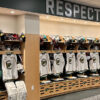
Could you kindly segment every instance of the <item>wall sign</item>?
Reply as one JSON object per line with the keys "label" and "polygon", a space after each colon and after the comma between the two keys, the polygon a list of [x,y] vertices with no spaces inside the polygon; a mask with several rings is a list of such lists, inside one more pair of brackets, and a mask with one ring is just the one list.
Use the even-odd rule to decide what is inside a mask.
{"label": "wall sign", "polygon": [[73,3],[71,3],[66,0],[46,0],[46,13],[48,14],[60,16],[72,18],[81,19],[86,20],[95,21],[99,22],[100,20],[100,9],[95,8],[86,6]]}
{"label": "wall sign", "polygon": [[0,7],[10,8],[14,9],[27,11],[34,12],[38,13],[47,14],[58,16],[68,17],[71,18],[80,19],[94,21],[100,22],[100,10],[99,8],[95,8],[91,7],[78,4],[69,2],[66,0],[0,0]]}

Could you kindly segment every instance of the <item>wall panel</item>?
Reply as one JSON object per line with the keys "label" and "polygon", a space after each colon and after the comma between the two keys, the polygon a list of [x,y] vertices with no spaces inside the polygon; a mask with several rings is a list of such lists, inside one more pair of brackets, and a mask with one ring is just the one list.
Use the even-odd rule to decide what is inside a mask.
{"label": "wall panel", "polygon": [[15,16],[5,15],[1,15],[0,13],[0,30],[2,30],[4,32],[11,33],[9,32],[14,33],[18,32],[17,31],[17,27],[16,29],[17,25],[16,27],[17,23],[16,25],[17,21],[17,17]]}
{"label": "wall panel", "polygon": [[74,24],[61,22],[51,21],[44,20],[40,20],[40,33],[43,34],[48,34],[49,35],[54,34],[65,35],[78,36],[82,36],[80,35],[90,37],[90,36],[93,37],[97,37],[95,36],[100,37],[100,26],[98,25],[99,26],[93,25],[95,26],[91,25],[86,25]]}

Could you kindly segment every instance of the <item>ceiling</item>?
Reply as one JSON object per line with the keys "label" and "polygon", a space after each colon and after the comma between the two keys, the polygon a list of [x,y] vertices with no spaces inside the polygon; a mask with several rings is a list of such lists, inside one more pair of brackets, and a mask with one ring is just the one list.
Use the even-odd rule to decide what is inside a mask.
{"label": "ceiling", "polygon": [[67,0],[65,1],[69,1],[77,3],[86,5],[94,7],[100,8],[100,0]]}

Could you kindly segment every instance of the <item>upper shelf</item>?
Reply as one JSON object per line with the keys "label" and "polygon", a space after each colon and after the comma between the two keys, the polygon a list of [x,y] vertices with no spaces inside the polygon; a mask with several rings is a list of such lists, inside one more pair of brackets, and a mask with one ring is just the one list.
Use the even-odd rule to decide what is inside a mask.
{"label": "upper shelf", "polygon": [[17,40],[6,40],[3,42],[21,42],[23,41]]}
{"label": "upper shelf", "polygon": [[21,54],[23,53],[19,50],[15,50],[11,51],[6,50],[4,51],[0,51],[0,54],[10,54],[8,53],[15,54]]}
{"label": "upper shelf", "polygon": [[41,50],[40,53],[58,53],[56,52],[64,53],[68,53],[72,52],[73,53],[86,52],[86,53],[91,52],[100,52],[100,50]]}

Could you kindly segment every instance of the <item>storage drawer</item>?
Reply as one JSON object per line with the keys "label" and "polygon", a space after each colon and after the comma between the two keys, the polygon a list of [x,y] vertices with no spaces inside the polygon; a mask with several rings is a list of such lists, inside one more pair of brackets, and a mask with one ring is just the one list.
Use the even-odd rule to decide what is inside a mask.
{"label": "storage drawer", "polygon": [[47,84],[45,89],[45,93],[46,95],[50,95],[54,94],[54,83],[49,83],[51,84]]}
{"label": "storage drawer", "polygon": [[0,100],[8,100],[7,97],[7,92],[5,91],[0,91]]}
{"label": "storage drawer", "polygon": [[62,93],[67,91],[68,90],[67,81],[61,81],[63,82],[59,82],[55,83],[55,93]]}
{"label": "storage drawer", "polygon": [[54,92],[54,83],[52,83],[48,84],[40,85],[40,97],[47,96],[48,94],[48,96],[53,94]]}
{"label": "storage drawer", "polygon": [[80,81],[80,88],[86,88],[91,87],[91,79],[89,78],[81,78]]}
{"label": "storage drawer", "polygon": [[100,77],[91,77],[91,85],[94,86],[100,86]]}
{"label": "storage drawer", "polygon": [[40,97],[46,96],[44,95],[46,94],[45,91],[46,85],[40,85]]}
{"label": "storage drawer", "polygon": [[79,83],[79,79],[75,80],[69,80],[68,83],[68,89],[69,91],[78,89],[80,84]]}

